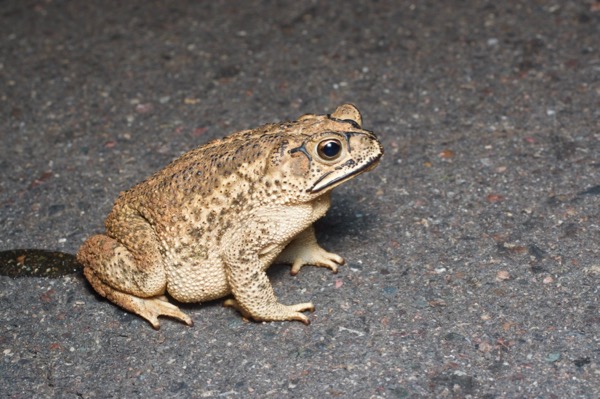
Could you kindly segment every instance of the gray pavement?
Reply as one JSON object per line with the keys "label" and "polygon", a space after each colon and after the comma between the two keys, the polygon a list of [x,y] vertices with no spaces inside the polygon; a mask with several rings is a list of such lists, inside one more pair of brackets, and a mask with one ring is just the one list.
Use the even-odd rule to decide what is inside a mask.
{"label": "gray pavement", "polygon": [[600,398],[600,4],[592,1],[350,1],[340,2],[116,1],[0,0],[0,250],[36,248],[73,254],[87,236],[99,232],[116,196],[190,148],[240,129],[311,113],[327,113],[343,102],[354,102],[363,113],[365,127],[378,133],[387,151],[379,168],[335,190],[332,209],[317,226],[322,246],[345,256],[347,263],[336,276],[324,269],[306,268],[293,278],[287,266],[273,266],[269,276],[282,303],[312,301],[316,307],[308,327],[300,323],[249,323],[219,302],[183,306],[195,321],[193,328],[165,318],[159,331],[97,296],[79,273],[56,278],[0,276],[0,396],[10,398],[513,398]]}

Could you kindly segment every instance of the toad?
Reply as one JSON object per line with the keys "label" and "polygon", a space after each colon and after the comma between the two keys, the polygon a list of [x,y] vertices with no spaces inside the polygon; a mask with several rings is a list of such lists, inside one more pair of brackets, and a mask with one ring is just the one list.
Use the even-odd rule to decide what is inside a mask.
{"label": "toad", "polygon": [[78,251],[77,258],[83,265],[85,277],[99,294],[115,304],[146,319],[155,329],[160,327],[158,316],[169,316],[192,326],[192,319],[167,299],[166,294],[180,302],[204,302],[231,295],[224,304],[236,309],[245,317],[260,321],[295,320],[308,324],[309,320],[303,312],[315,310],[311,302],[287,305],[278,302],[266,273],[272,263],[290,263],[293,276],[306,264],[329,268],[334,272],[345,262],[341,256],[326,251],[317,243],[313,223],[324,215],[330,206],[330,193],[335,187],[375,167],[383,154],[383,148],[374,133],[363,129],[361,114],[355,106],[345,103],[329,115],[303,115],[298,120],[264,125],[255,129],[241,131],[203,145],[186,153],[141,183],[120,194],[105,222],[106,232],[88,238]]}

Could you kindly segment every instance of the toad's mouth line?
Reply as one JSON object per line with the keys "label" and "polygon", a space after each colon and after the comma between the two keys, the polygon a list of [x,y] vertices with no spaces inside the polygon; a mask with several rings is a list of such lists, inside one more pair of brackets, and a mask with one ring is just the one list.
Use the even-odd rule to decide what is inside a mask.
{"label": "toad's mouth line", "polygon": [[337,185],[357,175],[371,170],[376,167],[383,154],[383,152],[368,162],[364,164],[364,165],[348,174],[344,175],[332,180],[326,184],[322,186],[318,187],[320,183],[330,175],[333,171],[326,173],[315,182],[312,187],[306,190],[311,193],[316,193],[320,192],[329,187]]}

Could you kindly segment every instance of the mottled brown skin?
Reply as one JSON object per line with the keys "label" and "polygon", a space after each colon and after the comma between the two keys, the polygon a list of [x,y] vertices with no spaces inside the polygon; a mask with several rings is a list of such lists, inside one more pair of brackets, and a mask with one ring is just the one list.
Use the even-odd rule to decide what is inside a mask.
{"label": "mottled brown skin", "polygon": [[315,309],[311,302],[285,306],[278,302],[265,271],[275,262],[292,263],[292,274],[297,274],[301,267],[308,264],[330,268],[334,273],[344,261],[340,256],[326,251],[317,244],[312,224],[326,213],[330,205],[330,192],[334,187],[376,165],[384,151],[374,134],[361,128],[362,120],[359,112],[353,105],[339,106],[332,115],[304,115],[296,121],[265,125],[252,130],[241,131],[188,152],[146,180],[120,195],[106,221],[106,233],[89,237],[76,255],[84,267],[84,274],[95,290],[114,303],[148,320],[154,328],[159,328],[158,316],[170,316],[191,325],[192,319],[167,300],[166,293],[180,302],[204,302],[232,294],[233,298],[225,301],[225,305],[236,308],[246,317],[256,320],[298,320],[308,324],[310,320],[301,312]]}

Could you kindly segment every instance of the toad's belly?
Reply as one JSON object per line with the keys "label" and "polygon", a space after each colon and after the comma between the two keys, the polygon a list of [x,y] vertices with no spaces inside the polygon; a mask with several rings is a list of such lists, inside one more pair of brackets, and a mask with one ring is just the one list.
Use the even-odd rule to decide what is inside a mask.
{"label": "toad's belly", "polygon": [[223,297],[231,293],[227,280],[224,266],[222,261],[215,257],[210,257],[206,259],[194,259],[186,258],[168,262],[166,269],[167,277],[167,292],[175,299],[182,302],[205,302]]}

